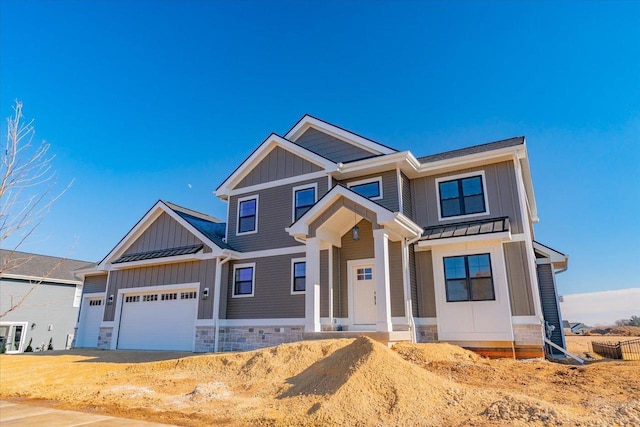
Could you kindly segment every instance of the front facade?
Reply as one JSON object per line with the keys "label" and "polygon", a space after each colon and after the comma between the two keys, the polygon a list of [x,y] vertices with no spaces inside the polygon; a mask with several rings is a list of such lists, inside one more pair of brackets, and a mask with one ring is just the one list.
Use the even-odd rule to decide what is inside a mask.
{"label": "front facade", "polygon": [[31,349],[35,350],[44,345],[47,349],[50,341],[54,350],[69,349],[72,343],[81,299],[83,282],[73,275],[72,271],[88,265],[88,262],[0,249],[0,350],[9,354],[25,352],[31,341]]}
{"label": "front facade", "polygon": [[[555,285],[555,273],[566,268],[566,256],[534,241],[533,230],[537,212],[524,137],[520,137],[424,157],[390,148],[310,116],[303,117],[285,136],[270,135],[214,192],[228,206],[226,222],[160,200],[98,265],[81,271],[85,284],[76,345],[81,347],[171,349],[203,352],[246,350],[300,340],[366,333],[386,342],[403,340],[452,342],[491,355],[542,356],[547,322],[562,324]],[[565,337],[550,337],[561,348]]]}

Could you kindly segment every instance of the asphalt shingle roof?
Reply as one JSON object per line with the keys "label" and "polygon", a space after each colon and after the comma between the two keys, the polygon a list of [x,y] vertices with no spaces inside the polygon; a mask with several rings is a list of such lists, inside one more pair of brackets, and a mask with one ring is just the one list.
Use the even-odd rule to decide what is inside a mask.
{"label": "asphalt shingle roof", "polygon": [[421,240],[432,240],[456,237],[461,237],[510,231],[509,217],[502,217],[475,221],[456,223],[445,225],[428,227],[424,229]]}
{"label": "asphalt shingle roof", "polygon": [[182,207],[169,202],[163,202],[172,210],[199,231],[206,236],[218,246],[223,249],[232,249],[224,240],[226,232],[226,224],[220,220],[218,218]]}
{"label": "asphalt shingle roof", "polygon": [[49,279],[53,281],[58,280],[66,280],[77,281],[78,279],[73,275],[73,271],[82,268],[93,265],[92,262],[56,257],[2,249],[0,252],[0,276],[3,274],[10,274],[35,277]]}
{"label": "asphalt shingle roof", "polygon": [[421,157],[417,159],[420,163],[428,163],[458,157],[504,148],[524,144],[524,136],[520,136],[498,141],[468,147],[435,154]]}

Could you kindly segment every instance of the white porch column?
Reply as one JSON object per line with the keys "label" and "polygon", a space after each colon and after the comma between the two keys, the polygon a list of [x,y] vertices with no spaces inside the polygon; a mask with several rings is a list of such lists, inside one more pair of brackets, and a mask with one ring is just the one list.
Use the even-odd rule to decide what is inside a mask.
{"label": "white porch column", "polygon": [[317,238],[307,238],[306,243],[306,281],[305,304],[305,332],[321,332],[320,319],[320,247]]}
{"label": "white porch column", "polygon": [[389,267],[388,244],[388,236],[386,230],[382,229],[373,230],[374,242],[375,270],[374,276],[376,297],[376,306],[377,314],[376,331],[381,332],[392,332],[390,300],[390,284]]}

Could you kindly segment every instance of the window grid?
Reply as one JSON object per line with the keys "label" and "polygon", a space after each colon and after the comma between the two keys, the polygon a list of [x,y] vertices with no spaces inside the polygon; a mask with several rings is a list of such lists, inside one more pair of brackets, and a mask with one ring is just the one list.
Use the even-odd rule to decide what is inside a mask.
{"label": "window grid", "polygon": [[476,254],[443,258],[445,277],[445,285],[447,302],[480,301],[486,301],[495,300],[495,293],[493,285],[490,254]]}
{"label": "window grid", "polygon": [[253,271],[254,267],[240,267],[235,269],[234,274],[234,296],[249,296],[253,294]]}
{"label": "window grid", "polygon": [[143,298],[143,302],[148,302],[157,301],[158,299],[158,295],[156,294],[152,294],[154,295],[144,295]]}
{"label": "window grid", "polygon": [[197,292],[193,291],[194,292],[181,292],[180,297],[180,299],[195,299],[197,296]]}
{"label": "window grid", "polygon": [[139,302],[140,300],[140,295],[134,295],[132,296],[127,296],[125,297],[125,301],[126,303],[135,302]]}
{"label": "window grid", "polygon": [[372,274],[372,269],[371,267],[368,267],[364,268],[358,268],[356,272],[357,278],[357,280],[371,280],[373,279]]}
{"label": "window grid", "polygon": [[162,301],[175,300],[177,299],[177,293],[166,293],[161,295],[161,299]]}
{"label": "window grid", "polygon": [[483,179],[481,175],[439,182],[440,205],[441,215],[443,218],[455,216],[467,215],[486,212]]}
{"label": "window grid", "polygon": [[102,305],[102,300],[90,300],[89,302],[89,306],[98,306]]}
{"label": "window grid", "polygon": [[248,199],[239,201],[238,206],[238,233],[248,233],[256,231],[257,207],[257,198],[252,198]]}

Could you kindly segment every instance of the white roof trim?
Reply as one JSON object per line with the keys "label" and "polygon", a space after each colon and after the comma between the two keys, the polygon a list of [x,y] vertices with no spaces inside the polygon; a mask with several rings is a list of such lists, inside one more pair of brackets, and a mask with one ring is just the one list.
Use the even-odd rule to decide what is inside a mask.
{"label": "white roof trim", "polygon": [[290,141],[275,134],[271,134],[268,138],[263,141],[253,152],[250,156],[245,159],[241,164],[218,188],[214,193],[219,198],[226,199],[237,184],[261,161],[276,147],[280,147],[310,162],[315,164],[328,172],[337,168],[335,163],[300,146]]}
{"label": "white roof trim", "polygon": [[59,279],[55,278],[47,277],[41,277],[25,275],[7,273],[3,273],[2,278],[27,281],[39,283],[41,282],[48,283],[54,283],[74,285],[82,284],[82,281],[78,280]]}
{"label": "white roof trim", "polygon": [[310,128],[312,128],[328,134],[355,146],[376,155],[383,154],[389,154],[397,152],[390,148],[343,129],[308,115],[305,115],[285,136],[286,139],[294,142],[305,132]]}
{"label": "white roof trim", "polygon": [[96,267],[96,270],[107,270],[111,269],[110,264],[111,261],[121,256],[131,244],[137,240],[154,222],[163,212],[166,213],[173,219],[208,246],[212,249],[212,253],[216,256],[222,255],[222,250],[216,244],[190,224],[160,200],[146,213],[143,217],[108,254]]}
{"label": "white roof trim", "polygon": [[559,252],[536,241],[533,241],[533,248],[537,251],[548,257],[550,261],[554,266],[554,268],[567,268],[568,264],[568,256]]}
{"label": "white roof trim", "polygon": [[398,234],[414,237],[421,235],[423,229],[403,214],[398,212],[393,212],[374,202],[342,186],[339,185],[334,187],[324,196],[310,209],[292,225],[287,230],[291,236],[304,237],[308,235],[309,231],[309,225],[322,214],[325,209],[336,201],[342,196],[376,213],[378,224],[387,227],[391,228],[395,231],[402,230],[403,232]]}

